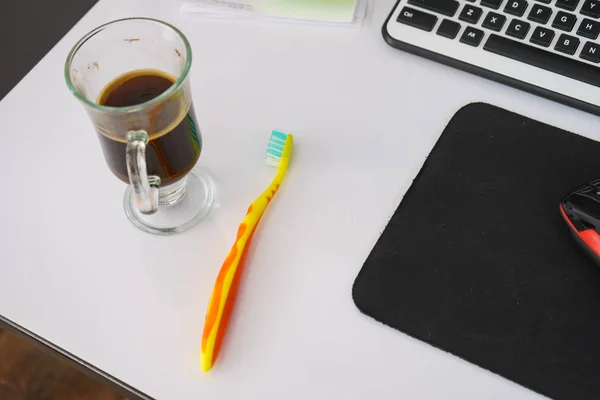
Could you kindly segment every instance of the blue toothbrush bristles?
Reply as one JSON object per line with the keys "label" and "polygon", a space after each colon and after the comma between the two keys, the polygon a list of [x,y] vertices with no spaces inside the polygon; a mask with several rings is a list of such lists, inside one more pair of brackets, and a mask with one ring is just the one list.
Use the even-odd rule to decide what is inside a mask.
{"label": "blue toothbrush bristles", "polygon": [[276,167],[278,167],[281,159],[287,135],[283,133],[276,131],[272,131],[267,150],[265,159],[267,164]]}

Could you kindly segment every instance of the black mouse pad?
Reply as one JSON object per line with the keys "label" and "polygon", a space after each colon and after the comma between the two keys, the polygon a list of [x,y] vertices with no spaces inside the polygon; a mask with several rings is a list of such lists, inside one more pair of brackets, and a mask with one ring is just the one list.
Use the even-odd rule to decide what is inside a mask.
{"label": "black mouse pad", "polygon": [[461,109],[451,120],[369,256],[354,283],[353,299],[362,312],[394,328],[549,397],[557,399],[600,399],[600,270],[573,239],[559,212],[559,203],[567,193],[582,184],[600,177],[600,143],[486,104],[471,104]]}

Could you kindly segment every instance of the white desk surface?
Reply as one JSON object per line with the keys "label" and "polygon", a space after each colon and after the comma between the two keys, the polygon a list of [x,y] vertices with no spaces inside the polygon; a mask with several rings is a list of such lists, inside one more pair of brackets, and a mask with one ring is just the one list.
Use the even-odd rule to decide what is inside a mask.
{"label": "white desk surface", "polygon": [[[369,399],[541,399],[538,394],[363,316],[352,303],[351,288],[358,271],[449,119],[462,106],[471,102],[487,102],[599,140],[599,118],[390,48],[381,38],[380,27],[395,1],[376,0],[369,26],[359,30],[206,20],[193,22],[180,18],[178,2],[166,0],[101,0],[0,104],[0,166],[4,186],[0,199],[0,314],[156,399]],[[174,237],[158,237],[138,231],[125,218],[121,203],[125,186],[108,171],[87,114],[65,87],[62,63],[77,38],[102,23],[127,16],[151,16],[180,26],[193,45],[192,83],[194,100],[205,144],[200,163],[210,169],[220,189],[219,207],[200,226]],[[236,308],[219,362],[209,375],[200,371],[198,358],[203,319],[213,282],[248,204],[265,187],[274,172],[262,160],[271,129],[293,132],[296,138],[293,162],[285,183],[264,218],[250,253]]]}

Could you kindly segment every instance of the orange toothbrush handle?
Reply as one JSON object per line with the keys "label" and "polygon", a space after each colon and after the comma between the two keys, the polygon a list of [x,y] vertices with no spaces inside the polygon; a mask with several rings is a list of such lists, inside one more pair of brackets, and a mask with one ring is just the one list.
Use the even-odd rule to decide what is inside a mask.
{"label": "orange toothbrush handle", "polygon": [[211,369],[217,359],[233,308],[248,249],[251,243],[254,233],[263,213],[279,186],[278,184],[273,184],[250,206],[246,215],[238,230],[236,240],[222,266],[214,285],[205,319],[205,323],[202,337],[201,350],[201,369],[206,372]]}

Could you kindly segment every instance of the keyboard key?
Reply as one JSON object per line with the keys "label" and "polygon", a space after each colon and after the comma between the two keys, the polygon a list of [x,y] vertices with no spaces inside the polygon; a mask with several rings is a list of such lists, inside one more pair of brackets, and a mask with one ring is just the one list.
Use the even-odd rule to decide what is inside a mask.
{"label": "keyboard key", "polygon": [[538,0],[536,1],[548,4],[552,1],[550,0]]}
{"label": "keyboard key", "polygon": [[552,30],[546,28],[540,27],[536,27],[530,39],[530,42],[542,46],[546,47],[550,46],[555,34]]}
{"label": "keyboard key", "polygon": [[484,6],[489,7],[494,9],[498,9],[500,6],[503,0],[481,0],[481,5]]}
{"label": "keyboard key", "polygon": [[515,19],[513,19],[509,25],[506,31],[507,35],[521,39],[524,39],[528,32],[531,24]]}
{"label": "keyboard key", "polygon": [[559,29],[566,31],[571,31],[577,19],[575,15],[561,11],[557,13],[557,14],[552,24],[553,27]]}
{"label": "keyboard key", "polygon": [[440,25],[437,31],[437,34],[444,37],[451,39],[454,39],[460,29],[460,24],[456,22],[448,20],[449,19],[444,19]]}
{"label": "keyboard key", "polygon": [[440,13],[447,16],[454,16],[459,5],[458,1],[452,0],[408,0],[408,3],[428,10]]}
{"label": "keyboard key", "polygon": [[398,22],[405,24],[427,31],[432,31],[434,26],[437,21],[437,17],[433,15],[425,13],[424,12],[407,7],[404,7],[399,15],[397,19]]}
{"label": "keyboard key", "polygon": [[584,37],[592,39],[596,39],[600,32],[600,23],[586,18],[582,20],[582,21],[577,31],[577,34]]}
{"label": "keyboard key", "polygon": [[523,16],[524,13],[528,6],[528,5],[527,1],[523,0],[509,0],[507,4],[504,9],[504,12],[513,15],[520,17]]}
{"label": "keyboard key", "polygon": [[543,6],[536,4],[534,4],[529,14],[528,19],[539,23],[543,24],[547,23],[552,13],[552,9],[548,7]]}
{"label": "keyboard key", "polygon": [[473,46],[477,47],[481,42],[484,36],[484,32],[478,29],[468,26],[467,26],[461,37],[460,42]]}
{"label": "keyboard key", "polygon": [[460,20],[475,24],[478,22],[480,17],[482,13],[482,9],[471,5],[466,4],[468,5],[465,5],[459,17]]}
{"label": "keyboard key", "polygon": [[565,9],[571,11],[575,10],[579,1],[580,0],[557,0],[556,5],[557,7]]}
{"label": "keyboard key", "polygon": [[600,45],[592,42],[587,41],[580,54],[580,58],[596,63],[600,63]]}
{"label": "keyboard key", "polygon": [[492,12],[489,12],[486,16],[483,22],[482,27],[493,30],[499,32],[502,28],[505,23],[507,18],[503,15]]}
{"label": "keyboard key", "polygon": [[600,87],[600,68],[581,62],[571,58],[562,56],[537,47],[531,46],[522,42],[518,42],[492,33],[484,45],[484,50],[518,61],[587,83],[595,86]]}
{"label": "keyboard key", "polygon": [[571,55],[575,54],[580,42],[578,38],[564,34],[561,34],[554,48],[558,51]]}
{"label": "keyboard key", "polygon": [[581,14],[594,18],[600,18],[600,1],[596,0],[586,0],[582,7],[580,11]]}

